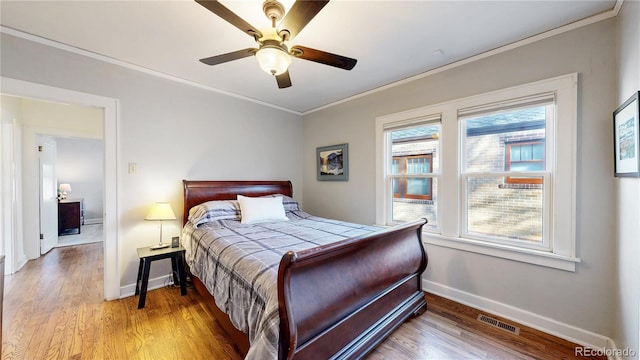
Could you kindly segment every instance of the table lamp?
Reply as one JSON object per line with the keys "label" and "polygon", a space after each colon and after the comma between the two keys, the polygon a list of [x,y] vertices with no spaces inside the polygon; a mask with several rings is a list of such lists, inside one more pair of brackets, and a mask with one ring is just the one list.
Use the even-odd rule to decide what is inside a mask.
{"label": "table lamp", "polygon": [[59,186],[59,190],[61,193],[61,199],[66,199],[67,197],[67,192],[71,192],[72,190],[70,184],[66,183],[61,183]]}
{"label": "table lamp", "polygon": [[176,217],[169,203],[165,202],[156,202],[153,206],[145,218],[145,220],[158,221],[158,219],[161,223],[160,232],[160,240],[158,244],[150,247],[153,250],[165,248],[170,246],[170,243],[162,243],[162,222],[165,220],[175,220]]}

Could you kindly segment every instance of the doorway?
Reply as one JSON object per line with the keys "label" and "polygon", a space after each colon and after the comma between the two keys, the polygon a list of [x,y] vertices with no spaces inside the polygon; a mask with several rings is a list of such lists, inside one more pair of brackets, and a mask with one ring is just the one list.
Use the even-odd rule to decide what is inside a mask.
{"label": "doorway", "polygon": [[[117,200],[118,196],[117,185],[117,145],[118,101],[114,99],[8,78],[0,77],[2,84],[2,93],[14,96],[101,109],[103,114],[104,154],[104,174],[103,181],[104,187],[103,222],[104,240],[103,244],[104,260],[104,296],[106,300],[112,300],[120,297],[120,282],[118,258],[118,230],[117,221],[118,217]],[[21,223],[17,230],[22,230],[22,236],[2,237],[4,247],[8,241],[11,248],[23,248],[28,259],[38,258],[40,250],[38,228],[34,228],[32,219],[36,219],[38,215],[38,193],[37,188],[39,180],[37,173],[37,165],[29,168],[28,164],[38,164],[37,158],[36,133],[42,130],[26,127],[22,129],[23,135],[23,152],[19,157],[23,165],[22,174],[22,193],[18,195],[22,202],[23,211],[12,211],[12,216],[19,219],[16,223]],[[3,213],[3,224],[8,214]],[[15,177],[9,180],[15,181]]]}
{"label": "doorway", "polygon": [[[39,152],[41,167],[41,202],[40,209],[41,249],[40,253],[44,254],[55,247],[78,245],[103,241],[103,215],[104,144],[102,138],[96,138],[57,136],[41,136],[42,151]],[[80,120],[94,121],[101,125],[103,120],[102,111],[94,111],[89,113],[83,112]],[[46,179],[45,167],[51,168],[55,172],[53,181]],[[51,198],[55,199],[53,203],[53,210],[45,203]],[[68,120],[73,114],[68,114],[64,119]],[[86,116],[93,114],[93,118]]]}

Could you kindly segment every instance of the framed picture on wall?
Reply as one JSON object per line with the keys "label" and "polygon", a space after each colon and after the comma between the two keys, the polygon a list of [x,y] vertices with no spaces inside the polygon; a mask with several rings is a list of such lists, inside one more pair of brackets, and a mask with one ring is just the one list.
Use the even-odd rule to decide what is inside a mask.
{"label": "framed picture on wall", "polygon": [[639,120],[640,116],[638,102],[640,91],[629,98],[619,107],[613,112],[614,132],[614,177],[640,177],[639,126]]}
{"label": "framed picture on wall", "polygon": [[348,144],[340,144],[338,145],[326,146],[317,148],[317,180],[322,181],[348,181]]}

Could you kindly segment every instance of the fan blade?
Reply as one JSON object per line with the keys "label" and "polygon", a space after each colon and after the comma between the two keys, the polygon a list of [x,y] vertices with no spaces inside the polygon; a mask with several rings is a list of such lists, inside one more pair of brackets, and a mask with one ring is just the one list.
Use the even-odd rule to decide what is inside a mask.
{"label": "fan blade", "polygon": [[255,55],[257,49],[253,48],[249,48],[245,49],[232,52],[228,53],[206,58],[200,59],[199,61],[205,64],[210,65],[215,65],[235,60]]}
{"label": "fan blade", "polygon": [[248,23],[230,10],[219,2],[215,0],[194,0],[199,4],[206,8],[223,19],[236,27],[250,36],[256,38],[261,38],[263,35],[259,30]]}
{"label": "fan blade", "polygon": [[287,71],[279,75],[275,75],[277,82],[278,86],[280,89],[289,87],[292,85],[288,70]]}
{"label": "fan blade", "polygon": [[347,70],[351,70],[356,65],[357,61],[356,59],[346,57],[314,49],[301,46],[293,46],[290,52],[295,57],[331,66]]}
{"label": "fan blade", "polygon": [[278,33],[286,29],[290,34],[286,40],[292,40],[316,15],[330,0],[310,1],[299,0],[294,3],[281,22],[278,27]]}

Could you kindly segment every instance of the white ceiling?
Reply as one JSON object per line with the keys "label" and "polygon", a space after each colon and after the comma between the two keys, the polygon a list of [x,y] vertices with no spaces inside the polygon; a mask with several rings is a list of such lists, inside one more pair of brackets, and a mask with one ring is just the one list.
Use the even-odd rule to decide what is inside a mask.
{"label": "white ceiling", "polygon": [[[158,1],[15,1],[1,0],[0,5],[0,20],[5,30],[14,29],[188,81],[219,91],[251,99],[298,113],[303,113],[428,71],[613,9],[617,0],[548,1],[538,0],[485,1],[358,1],[332,0],[301,32],[290,45],[300,45],[359,59],[353,70],[349,71],[295,58],[289,69],[293,87],[278,89],[275,78],[261,71],[255,58],[250,57],[214,66],[203,65],[198,59],[255,46],[253,39],[192,0]],[[268,28],[270,24],[262,12],[262,1],[227,1],[223,4],[258,29]],[[287,10],[294,0],[283,0]]]}

